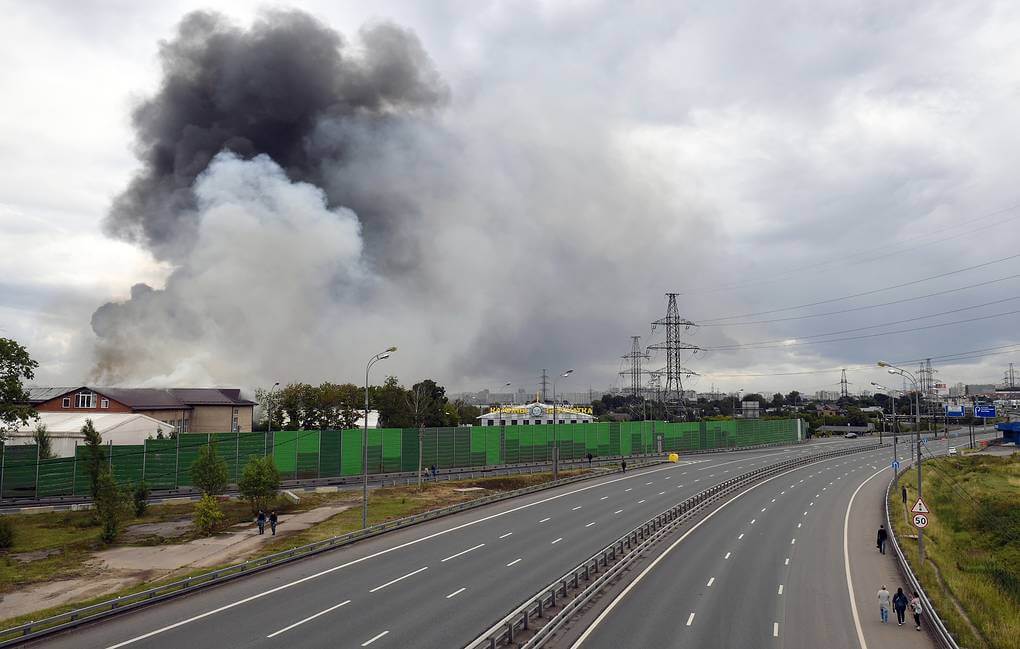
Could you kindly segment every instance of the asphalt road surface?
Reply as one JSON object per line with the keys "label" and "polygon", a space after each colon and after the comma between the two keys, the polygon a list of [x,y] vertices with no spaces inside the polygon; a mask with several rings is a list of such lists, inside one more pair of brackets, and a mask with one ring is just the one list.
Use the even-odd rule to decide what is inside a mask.
{"label": "asphalt road surface", "polygon": [[134,647],[221,649],[240,647],[405,647],[460,648],[524,599],[631,528],[698,491],[745,471],[792,456],[851,445],[872,443],[871,439],[813,442],[796,446],[682,458],[681,464],[667,464],[560,487],[432,521],[98,623],[40,641],[47,647],[76,649]]}
{"label": "asphalt road surface", "polygon": [[[572,644],[573,649],[617,649],[629,647],[784,647],[790,649],[856,649],[867,646],[867,637],[873,638],[872,646],[932,646],[926,634],[916,634],[912,627],[888,626],[881,628],[876,595],[883,578],[895,593],[895,566],[890,555],[878,555],[875,544],[882,498],[891,473],[892,447],[886,446],[879,450],[819,461],[754,485],[723,505],[686,537],[663,545],[658,560],[649,565]],[[854,496],[865,483],[873,491],[858,503]],[[940,453],[947,445],[944,440],[928,442],[929,449]],[[853,543],[844,555],[844,527]],[[904,460],[911,447],[902,443],[898,449]],[[854,497],[854,517],[846,513]],[[855,612],[851,603],[849,582],[853,587]],[[847,580],[852,559],[854,580]],[[962,445],[955,438],[948,445]]]}

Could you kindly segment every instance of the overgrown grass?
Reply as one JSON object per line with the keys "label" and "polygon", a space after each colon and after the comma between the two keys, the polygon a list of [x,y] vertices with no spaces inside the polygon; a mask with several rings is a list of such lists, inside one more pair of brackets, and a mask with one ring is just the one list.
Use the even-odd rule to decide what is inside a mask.
{"label": "overgrown grass", "polygon": [[[924,462],[923,497],[932,511],[924,533],[926,557],[936,565],[949,593],[940,588],[934,568],[928,562],[920,569],[919,576],[940,615],[962,646],[1001,649],[1020,649],[1020,539],[1020,453],[1008,458],[985,455],[935,459]],[[917,541],[906,536],[917,532],[907,521],[900,496],[900,484],[908,488],[908,506],[916,500],[916,474],[910,470],[891,493],[890,511],[897,536],[912,567],[917,571]],[[975,637],[950,600],[950,594],[958,601],[980,636]]]}

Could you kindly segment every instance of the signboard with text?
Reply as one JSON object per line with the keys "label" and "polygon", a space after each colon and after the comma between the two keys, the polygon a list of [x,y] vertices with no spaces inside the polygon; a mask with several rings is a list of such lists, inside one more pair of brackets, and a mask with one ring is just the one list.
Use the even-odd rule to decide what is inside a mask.
{"label": "signboard with text", "polygon": [[965,407],[962,405],[955,406],[951,405],[945,405],[945,413],[947,417],[965,417]]}
{"label": "signboard with text", "polygon": [[975,417],[990,418],[994,418],[996,415],[994,404],[979,404],[975,406],[974,413]]}

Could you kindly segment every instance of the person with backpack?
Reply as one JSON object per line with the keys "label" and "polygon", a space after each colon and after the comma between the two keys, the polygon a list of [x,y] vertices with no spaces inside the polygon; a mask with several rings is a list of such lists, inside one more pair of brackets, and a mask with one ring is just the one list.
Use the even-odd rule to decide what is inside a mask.
{"label": "person with backpack", "polygon": [[891,595],[884,584],[880,589],[877,594],[880,606],[880,614],[882,624],[888,623],[890,602],[891,602]]}
{"label": "person with backpack", "polygon": [[260,509],[257,514],[256,518],[256,522],[261,536],[264,532],[266,521],[266,516],[264,512]]}
{"label": "person with backpack", "polygon": [[910,605],[913,615],[915,623],[915,627],[917,631],[921,631],[920,618],[922,611],[922,604],[917,592],[913,592],[913,597],[910,601]]}
{"label": "person with backpack", "polygon": [[908,605],[908,600],[901,587],[897,589],[897,593],[893,596],[892,601],[893,606],[896,612],[898,623],[899,626],[903,626],[905,619],[905,611]]}
{"label": "person with backpack", "polygon": [[269,518],[270,528],[271,526],[272,535],[275,535],[278,522],[278,515],[274,509],[270,514]]}
{"label": "person with backpack", "polygon": [[885,554],[885,547],[888,537],[888,533],[883,524],[881,524],[879,529],[877,533],[877,546],[881,554]]}

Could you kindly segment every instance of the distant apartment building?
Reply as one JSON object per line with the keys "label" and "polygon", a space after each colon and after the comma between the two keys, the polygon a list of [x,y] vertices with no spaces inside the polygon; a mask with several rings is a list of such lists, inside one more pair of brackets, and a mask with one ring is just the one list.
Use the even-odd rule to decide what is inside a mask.
{"label": "distant apartment building", "polygon": [[991,394],[995,392],[998,386],[995,384],[967,384],[965,387],[965,392],[966,396],[971,396],[987,394]]}
{"label": "distant apartment building", "polygon": [[116,388],[81,386],[77,387],[29,387],[29,402],[40,412],[87,413],[105,414],[110,413],[140,413],[171,426],[179,432],[251,432],[255,402],[240,397],[240,389],[199,388],[177,388],[161,389],[139,388]]}
{"label": "distant apartment building", "polygon": [[949,387],[949,396],[952,398],[956,398],[964,396],[967,394],[966,389],[967,386],[961,382]]}
{"label": "distant apartment building", "polygon": [[815,393],[816,400],[821,401],[837,401],[841,396],[839,392],[836,391],[820,390]]}

